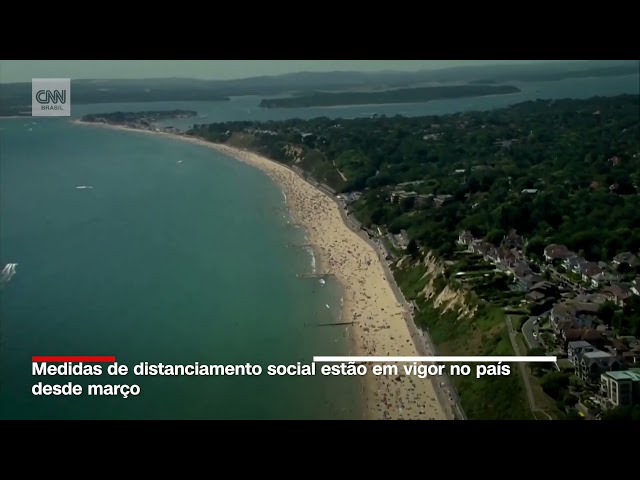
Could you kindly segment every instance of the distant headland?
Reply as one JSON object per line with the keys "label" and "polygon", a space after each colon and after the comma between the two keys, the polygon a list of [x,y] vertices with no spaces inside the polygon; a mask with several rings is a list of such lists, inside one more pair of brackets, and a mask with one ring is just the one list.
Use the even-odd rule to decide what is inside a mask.
{"label": "distant headland", "polygon": [[123,112],[118,112],[94,114],[88,114],[82,117],[80,121],[87,123],[102,123],[102,124],[123,126],[137,129],[177,133],[180,131],[172,126],[160,128],[155,123],[164,120],[195,117],[198,115],[196,111],[186,110],[163,110],[161,111]]}
{"label": "distant headland", "polygon": [[322,92],[299,96],[267,99],[263,99],[259,105],[263,108],[294,108],[381,104],[418,103],[441,99],[446,99],[492,95],[500,95],[517,93],[521,91],[518,87],[507,85],[458,85],[456,86],[437,86],[417,88],[406,88],[390,90],[369,92],[344,92],[332,93]]}

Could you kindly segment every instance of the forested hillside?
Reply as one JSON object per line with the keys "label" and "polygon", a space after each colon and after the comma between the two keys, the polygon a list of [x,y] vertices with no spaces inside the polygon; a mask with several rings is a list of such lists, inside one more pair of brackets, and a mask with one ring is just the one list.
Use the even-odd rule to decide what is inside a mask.
{"label": "forested hillside", "polygon": [[[410,236],[443,254],[452,252],[459,231],[465,229],[480,237],[499,240],[511,227],[530,239],[529,249],[539,254],[546,243],[564,244],[591,260],[609,259],[618,252],[640,250],[640,155],[639,96],[623,95],[616,97],[598,97],[585,100],[532,101],[497,110],[440,116],[407,118],[399,116],[342,120],[323,118],[277,122],[235,122],[196,126],[190,133],[218,142],[234,142],[259,151],[273,159],[299,167],[314,177],[341,192],[362,192],[363,196],[350,207],[366,225],[386,225],[391,232],[407,229]],[[391,193],[397,190],[411,191],[420,195],[389,202]],[[429,195],[444,199],[434,209]]]}

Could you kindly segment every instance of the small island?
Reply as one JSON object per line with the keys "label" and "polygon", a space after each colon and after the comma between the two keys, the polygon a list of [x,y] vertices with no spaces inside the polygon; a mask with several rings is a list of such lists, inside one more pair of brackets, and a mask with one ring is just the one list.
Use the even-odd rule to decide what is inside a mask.
{"label": "small island", "polygon": [[166,111],[121,112],[93,114],[87,114],[81,118],[81,122],[92,123],[100,123],[112,125],[119,125],[139,129],[158,131],[172,132],[176,133],[180,130],[172,126],[164,127],[159,127],[155,125],[156,122],[170,119],[189,118],[197,116],[197,112],[189,110],[168,110]]}
{"label": "small island", "polygon": [[359,105],[417,103],[427,102],[432,100],[493,95],[499,95],[519,93],[520,89],[511,85],[458,85],[456,86],[438,86],[415,88],[406,88],[373,92],[348,92],[328,93],[322,92],[293,97],[264,99],[260,103],[261,108],[296,108]]}

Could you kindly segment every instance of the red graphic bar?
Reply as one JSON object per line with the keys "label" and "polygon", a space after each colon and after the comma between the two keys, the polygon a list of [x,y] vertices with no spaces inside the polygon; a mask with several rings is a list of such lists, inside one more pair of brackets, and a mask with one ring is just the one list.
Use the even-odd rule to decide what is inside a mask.
{"label": "red graphic bar", "polygon": [[94,362],[98,363],[115,362],[115,356],[32,356],[32,362],[47,362],[51,363],[58,362]]}

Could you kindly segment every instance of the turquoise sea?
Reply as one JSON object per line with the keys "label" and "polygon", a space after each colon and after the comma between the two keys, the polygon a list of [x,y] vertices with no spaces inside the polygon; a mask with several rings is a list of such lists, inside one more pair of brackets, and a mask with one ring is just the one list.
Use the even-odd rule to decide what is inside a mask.
{"label": "turquoise sea", "polygon": [[[336,284],[298,276],[313,271],[311,254],[304,247],[304,231],[290,223],[283,196],[275,184],[261,172],[204,147],[153,136],[70,124],[68,118],[0,119],[0,266],[17,262],[16,274],[0,293],[0,418],[45,419],[95,418],[100,419],[191,419],[362,418],[360,383],[355,379],[327,377],[98,377],[31,377],[31,355],[115,355],[119,363],[133,365],[142,362],[176,364],[267,364],[309,363],[314,355],[348,354],[350,346],[345,327],[317,327],[313,325],[336,320],[340,305],[340,290]],[[281,110],[260,110],[257,97],[241,97],[225,103],[203,102],[72,106],[74,118],[90,112],[182,108],[196,109],[202,116],[196,123],[230,120],[368,116],[374,113],[414,115],[492,108],[533,97],[552,98],[638,93],[638,76],[613,78],[585,79],[530,85],[519,95],[442,101],[410,105]],[[137,397],[35,397],[30,386],[40,381],[52,384],[87,383],[138,384],[142,391]]]}

